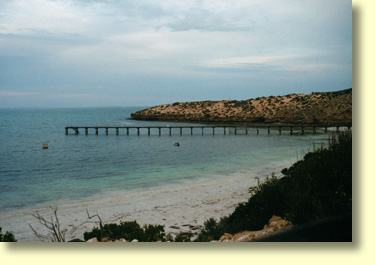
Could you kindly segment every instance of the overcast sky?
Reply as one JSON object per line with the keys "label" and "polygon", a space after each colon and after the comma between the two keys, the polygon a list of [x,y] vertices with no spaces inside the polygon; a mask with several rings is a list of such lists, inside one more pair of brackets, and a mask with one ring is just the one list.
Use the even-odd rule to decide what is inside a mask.
{"label": "overcast sky", "polygon": [[350,0],[235,0],[231,1],[209,0],[130,0],[126,1],[104,0],[0,0],[0,107],[60,107],[115,106],[147,106],[187,101],[234,99],[240,100],[264,96],[343,90],[352,86],[352,4]]}

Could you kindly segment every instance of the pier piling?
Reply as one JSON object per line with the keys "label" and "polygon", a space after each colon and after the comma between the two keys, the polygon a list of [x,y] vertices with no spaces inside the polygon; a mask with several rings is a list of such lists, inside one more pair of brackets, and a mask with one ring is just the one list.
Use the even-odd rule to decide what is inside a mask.
{"label": "pier piling", "polygon": [[152,135],[151,130],[152,128],[158,129],[159,136],[162,135],[162,129],[164,128],[169,130],[169,135],[172,135],[172,129],[179,129],[180,135],[183,135],[183,128],[190,129],[190,134],[193,135],[195,128],[201,129],[201,134],[204,135],[207,128],[212,128],[212,133],[207,133],[215,136],[217,128],[223,128],[223,135],[227,135],[227,128],[229,128],[229,134],[231,134],[234,130],[234,134],[237,135],[239,130],[243,131],[244,129],[247,136],[249,134],[249,130],[254,129],[256,130],[256,134],[259,134],[261,129],[267,130],[267,133],[270,134],[272,129],[278,129],[280,136],[282,133],[282,128],[284,127],[288,128],[285,130],[290,130],[290,135],[294,135],[294,129],[297,128],[297,132],[300,128],[302,135],[305,134],[306,128],[315,135],[317,132],[317,128],[322,129],[326,133],[328,132],[328,128],[337,128],[331,132],[336,133],[340,132],[340,127],[348,128],[346,129],[351,131],[351,124],[345,124],[341,125],[337,124],[309,125],[308,124],[302,125],[261,125],[257,125],[227,126],[222,126],[218,125],[212,126],[209,125],[205,126],[144,126],[134,127],[128,126],[124,127],[120,126],[92,126],[84,126],[80,127],[74,126],[69,126],[65,127],[65,134],[69,136],[69,130],[73,130],[76,135],[80,134],[79,133],[79,129],[84,129],[87,136],[88,134],[88,130],[95,129],[95,135],[99,135],[99,129],[104,129],[107,136],[109,133],[109,129],[116,129],[116,135],[119,135],[119,129],[126,129],[126,134],[130,136],[130,129],[137,129],[137,135],[140,135],[140,129],[147,129],[148,135]]}

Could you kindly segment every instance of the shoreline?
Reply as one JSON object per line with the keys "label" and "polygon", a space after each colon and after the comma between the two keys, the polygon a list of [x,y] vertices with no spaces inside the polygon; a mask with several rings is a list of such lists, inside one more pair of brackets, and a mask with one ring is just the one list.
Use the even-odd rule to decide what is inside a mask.
{"label": "shoreline", "polygon": [[250,196],[248,188],[257,185],[256,177],[263,179],[274,172],[279,177],[281,169],[291,166],[292,162],[288,160],[258,167],[250,171],[240,171],[224,175],[219,175],[187,182],[133,191],[117,191],[102,195],[92,196],[81,200],[60,202],[36,208],[32,207],[24,209],[4,211],[1,215],[0,220],[3,229],[13,233],[19,242],[25,242],[39,241],[33,233],[28,224],[32,225],[39,233],[45,234],[45,230],[32,215],[37,210],[42,216],[47,217],[51,216],[52,212],[49,206],[58,206],[58,216],[63,228],[67,228],[66,241],[76,238],[83,239],[83,233],[91,230],[94,226],[98,227],[97,218],[90,220],[90,223],[81,224],[88,220],[86,210],[92,215],[99,214],[104,223],[118,223],[122,221],[136,221],[142,226],[147,224],[164,225],[166,234],[170,233],[174,236],[181,232],[197,234],[203,226],[205,221],[210,218],[219,219],[232,213],[239,203],[247,202]]}

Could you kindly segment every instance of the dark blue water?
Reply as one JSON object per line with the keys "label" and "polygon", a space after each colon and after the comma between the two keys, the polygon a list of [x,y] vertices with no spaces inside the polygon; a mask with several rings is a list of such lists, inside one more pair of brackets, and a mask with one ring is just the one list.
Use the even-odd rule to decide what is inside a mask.
{"label": "dark blue water", "polygon": [[[276,161],[295,161],[329,136],[321,134],[315,135],[310,134],[289,136],[286,131],[280,137],[276,131],[268,135],[265,130],[256,135],[255,130],[248,135],[224,135],[218,128],[213,136],[208,129],[203,136],[198,128],[191,136],[189,128],[181,136],[178,129],[169,136],[167,129],[160,137],[156,128],[149,137],[146,130],[142,131],[140,136],[136,136],[136,130],[130,132],[129,137],[124,129],[118,136],[113,128],[106,137],[104,130],[95,135],[95,130],[89,131],[89,135],[85,135],[83,130],[79,135],[65,135],[65,126],[75,125],[86,126],[138,126],[177,125],[172,123],[150,122],[129,120],[130,113],[143,108],[71,108],[67,109],[0,109],[0,116],[0,211],[23,208],[51,203],[61,200],[78,200],[85,197],[114,191],[144,189],[160,186],[190,182],[202,178],[213,178],[217,175],[230,174],[235,172],[251,170],[261,166],[265,168]],[[48,141],[49,149],[44,151],[41,145]],[[181,146],[175,147],[173,142],[179,142]]]}

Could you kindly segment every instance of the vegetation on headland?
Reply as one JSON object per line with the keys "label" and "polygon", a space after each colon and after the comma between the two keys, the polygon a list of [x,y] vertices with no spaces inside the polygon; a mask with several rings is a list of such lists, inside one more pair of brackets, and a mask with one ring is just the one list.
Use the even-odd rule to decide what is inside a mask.
{"label": "vegetation on headland", "polygon": [[260,97],[255,99],[243,100],[239,101],[235,100],[211,101],[189,102],[181,103],[179,102],[157,106],[136,112],[131,114],[132,119],[143,120],[176,121],[183,122],[205,122],[228,123],[238,122],[239,123],[280,123],[303,124],[331,124],[335,123],[348,124],[352,123],[352,88],[340,91],[306,94],[292,94],[281,96]]}

